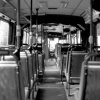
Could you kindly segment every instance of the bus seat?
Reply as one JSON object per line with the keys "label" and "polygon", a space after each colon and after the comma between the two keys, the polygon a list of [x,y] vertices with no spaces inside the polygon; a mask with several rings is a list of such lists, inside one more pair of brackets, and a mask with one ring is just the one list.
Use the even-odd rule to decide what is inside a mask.
{"label": "bus seat", "polygon": [[68,62],[68,57],[69,53],[67,52],[66,54],[62,55],[62,65],[61,70],[61,74],[62,76],[64,72],[65,75],[67,73],[67,69],[68,65],[67,66]]}
{"label": "bus seat", "polygon": [[32,51],[32,56],[33,60],[32,58],[33,64],[34,75],[35,73],[36,75],[36,55],[34,51]]}
{"label": "bus seat", "polygon": [[[33,70],[33,65],[32,58],[32,54],[27,50],[25,50],[25,52],[28,58],[27,61],[28,59],[28,63],[30,75],[31,84],[32,83],[33,77],[33,73],[34,75]],[[31,85],[32,87],[32,84]]]}
{"label": "bus seat", "polygon": [[[24,52],[20,52],[21,64],[23,66],[24,66],[22,69],[24,73],[24,77],[26,78],[27,76],[27,80],[26,83],[27,81],[25,88],[25,93],[26,91],[25,96],[25,97],[29,97],[29,96],[31,92],[32,87],[33,87],[34,82],[33,78],[34,80],[32,70],[32,55],[30,54],[31,53],[25,50]],[[26,86],[28,85],[29,87]],[[26,73],[27,73],[27,74],[26,75]],[[27,84],[27,83],[28,83],[29,84]]]}
{"label": "bus seat", "polygon": [[43,56],[45,55],[41,54],[38,54],[39,64],[39,72],[43,72],[44,68],[44,61]]}
{"label": "bus seat", "polygon": [[100,98],[100,62],[98,61],[89,61],[88,63],[83,65],[82,67],[81,78],[79,89],[79,90],[75,95],[77,94],[77,96],[76,100],[99,100]]}
{"label": "bus seat", "polygon": [[38,80],[37,79],[37,74],[36,61],[36,55],[34,51],[33,50],[32,55],[33,67],[33,72],[34,70],[33,74],[34,72],[34,81]]}
{"label": "bus seat", "polygon": [[14,56],[12,55],[5,55],[1,57],[1,60],[8,61],[15,61],[16,60]]}
{"label": "bus seat", "polygon": [[[32,55],[33,59],[32,58],[33,62],[33,69],[34,73],[33,71],[34,75],[34,83],[36,83],[38,80],[38,59],[37,61],[38,56],[37,58],[38,54],[36,51],[32,51]],[[37,84],[35,84],[35,85],[36,85]]]}
{"label": "bus seat", "polygon": [[65,77],[66,77],[66,80],[68,80],[68,74],[67,76],[68,72],[68,68],[69,60],[71,56],[69,56],[69,52],[70,52],[69,50],[65,56],[66,60],[65,58],[65,67],[63,68]]}
{"label": "bus seat", "polygon": [[86,54],[87,53],[79,52],[72,52],[71,57],[71,62],[69,70],[70,68],[70,77],[80,77],[81,67],[82,62],[84,61],[84,57]]}
{"label": "bus seat", "polygon": [[[22,59],[21,59],[21,63],[22,63],[22,70],[23,70],[23,74],[24,75],[23,78],[24,78],[24,83],[26,87],[28,85],[28,79],[27,79],[27,64],[24,63],[28,61],[24,61],[24,59],[27,59],[24,57],[24,54],[22,58],[22,55],[21,56]],[[4,55],[4,56],[2,56],[2,61],[11,61],[12,62],[12,61],[16,61],[15,57],[13,55]],[[23,60],[22,60],[23,59]],[[24,67],[23,67],[24,66]]]}
{"label": "bus seat", "polygon": [[84,60],[84,58],[87,53],[86,52],[76,51],[72,51],[69,56],[70,56],[69,59],[68,72],[67,76],[68,74],[67,78],[68,86],[68,92],[69,90],[68,94],[70,95],[70,84],[75,83],[73,84],[78,83],[79,85],[80,79],[80,75],[82,63]]}
{"label": "bus seat", "polygon": [[15,61],[11,63],[11,61],[0,61],[0,100],[20,100],[20,93],[21,95],[21,99],[24,100],[25,100],[25,94],[23,81],[21,76],[20,78],[22,79],[20,79],[21,83],[20,86],[21,84],[21,88],[20,89],[22,90],[19,91],[19,82],[18,78],[19,78],[17,73],[18,69],[18,66]]}
{"label": "bus seat", "polygon": [[39,61],[38,56],[38,52],[35,52],[35,60],[36,64],[35,62],[36,69],[36,73],[38,77],[39,72],[38,74],[39,70]]}
{"label": "bus seat", "polygon": [[69,44],[61,44],[61,54],[66,54],[69,48]]}
{"label": "bus seat", "polygon": [[42,54],[38,54],[39,66],[39,72],[43,71],[42,70]]}
{"label": "bus seat", "polygon": [[22,67],[24,79],[25,81],[24,82],[26,88],[29,84],[30,76],[29,75],[28,64],[27,57],[25,53],[26,52],[20,52],[20,59]]}

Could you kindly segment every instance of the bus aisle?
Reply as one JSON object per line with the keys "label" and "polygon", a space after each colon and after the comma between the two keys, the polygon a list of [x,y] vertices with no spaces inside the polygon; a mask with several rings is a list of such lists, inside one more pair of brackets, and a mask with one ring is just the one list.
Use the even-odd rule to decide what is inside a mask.
{"label": "bus aisle", "polygon": [[64,86],[61,82],[60,74],[59,69],[57,66],[56,61],[56,60],[52,58],[53,59],[46,60],[45,63],[45,70],[43,79],[40,84],[39,86],[37,95],[36,100],[67,100],[66,94],[64,88]]}

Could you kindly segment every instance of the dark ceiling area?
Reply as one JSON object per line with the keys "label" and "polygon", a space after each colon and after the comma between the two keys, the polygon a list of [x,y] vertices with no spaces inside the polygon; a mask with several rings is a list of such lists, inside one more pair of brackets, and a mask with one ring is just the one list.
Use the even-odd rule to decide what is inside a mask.
{"label": "dark ceiling area", "polygon": [[[71,25],[76,26],[77,24],[81,24],[83,27],[85,24],[85,22],[83,18],[78,16],[62,15],[58,15],[54,14],[56,15],[52,14],[54,15],[50,14],[45,14],[47,15],[39,15],[38,17],[35,15],[33,15],[32,19],[33,19],[32,23],[35,24],[36,24],[36,19],[38,19],[38,24],[42,24],[45,23],[43,24],[54,23],[59,23],[67,25]],[[25,17],[28,19],[30,19],[30,16]]]}

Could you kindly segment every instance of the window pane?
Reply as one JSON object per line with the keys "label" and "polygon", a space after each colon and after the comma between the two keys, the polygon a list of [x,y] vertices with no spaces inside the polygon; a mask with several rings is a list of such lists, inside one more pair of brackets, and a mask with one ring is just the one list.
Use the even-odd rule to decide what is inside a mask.
{"label": "window pane", "polygon": [[6,22],[1,20],[0,23],[0,46],[4,46],[8,45],[8,38],[9,28],[9,24]]}

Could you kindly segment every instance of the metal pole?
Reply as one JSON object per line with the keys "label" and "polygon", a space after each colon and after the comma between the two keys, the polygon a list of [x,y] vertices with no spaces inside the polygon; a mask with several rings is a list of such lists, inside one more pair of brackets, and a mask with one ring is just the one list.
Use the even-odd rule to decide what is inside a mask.
{"label": "metal pole", "polygon": [[30,8],[30,47],[32,47],[32,41],[33,37],[32,32],[32,2],[33,4],[32,0],[30,2],[31,7]]}
{"label": "metal pole", "polygon": [[37,8],[36,11],[36,44],[37,46],[38,38],[38,12],[39,8]]}
{"label": "metal pole", "polygon": [[20,0],[18,0],[17,9],[17,22],[16,31],[17,43],[17,49],[20,49],[21,43],[20,36],[21,38],[21,32],[20,19]]}
{"label": "metal pole", "polygon": [[41,23],[41,43],[42,45],[42,41],[43,33],[43,25]]}
{"label": "metal pole", "polygon": [[21,83],[22,85],[21,81],[22,81],[21,71],[21,67],[20,64],[21,66],[20,61],[20,54],[21,40],[21,33],[20,20],[20,0],[17,0],[17,23],[16,30],[17,44],[17,49],[16,49],[14,54],[17,56],[18,60],[18,74],[19,84],[19,88],[20,100],[24,99],[23,98],[22,93],[22,88]]}
{"label": "metal pole", "polygon": [[[31,53],[32,53],[32,42],[33,38],[32,29],[32,0],[30,0],[30,29],[29,40],[30,38],[29,43],[29,48],[28,48]],[[30,100],[31,90],[31,82],[30,75],[28,75],[29,77],[29,89],[28,87],[29,91],[28,98]],[[34,80],[34,76],[33,63],[33,56],[32,58],[32,77]],[[30,69],[29,72],[30,74]],[[34,91],[33,94],[34,96]]]}
{"label": "metal pole", "polygon": [[90,0],[90,34],[89,38],[90,48],[90,52],[92,52],[93,42],[93,13],[92,4],[92,0]]}

